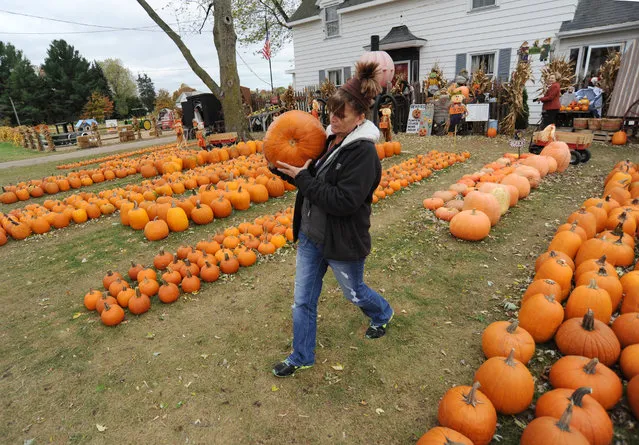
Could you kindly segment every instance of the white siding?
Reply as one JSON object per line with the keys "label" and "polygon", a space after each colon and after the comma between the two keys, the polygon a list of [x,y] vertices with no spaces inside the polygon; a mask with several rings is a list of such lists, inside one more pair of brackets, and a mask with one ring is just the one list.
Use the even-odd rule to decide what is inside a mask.
{"label": "white siding", "polygon": [[[573,19],[577,0],[541,0],[534,2],[527,0],[497,0],[498,7],[469,13],[469,0],[397,0],[390,3],[341,14],[340,37],[324,39],[323,22],[318,20],[293,27],[296,84],[298,88],[318,84],[320,70],[344,66],[352,66],[364,51],[363,47],[370,43],[370,36],[377,33],[382,39],[393,26],[407,25],[412,33],[427,41],[420,51],[420,79],[424,79],[435,62],[439,63],[447,79],[454,78],[456,54],[495,51],[504,48],[512,48],[510,66],[512,70],[517,60],[517,49],[525,39],[531,44],[536,40],[552,37],[554,41],[562,21]],[[539,106],[531,103],[531,122],[537,122]],[[530,101],[535,97],[536,86],[528,89]]]}

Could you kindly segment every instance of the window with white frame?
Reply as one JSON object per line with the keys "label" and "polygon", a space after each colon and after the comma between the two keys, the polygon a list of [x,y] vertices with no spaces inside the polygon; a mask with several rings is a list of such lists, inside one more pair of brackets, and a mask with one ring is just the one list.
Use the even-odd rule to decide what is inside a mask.
{"label": "window with white frame", "polygon": [[487,76],[493,76],[495,73],[496,52],[488,52],[490,53],[476,54],[471,55],[470,72],[471,75],[481,67]]}
{"label": "window with white frame", "polygon": [[332,6],[324,9],[325,15],[325,31],[326,37],[330,37],[339,36],[340,31],[339,28],[339,17],[337,11],[337,6]]}
{"label": "window with white frame", "polygon": [[341,86],[343,82],[343,70],[341,69],[337,69],[333,70],[327,70],[327,76],[330,82],[331,82],[337,86]]}
{"label": "window with white frame", "polygon": [[496,0],[471,0],[471,8],[473,9],[477,9],[496,5]]}

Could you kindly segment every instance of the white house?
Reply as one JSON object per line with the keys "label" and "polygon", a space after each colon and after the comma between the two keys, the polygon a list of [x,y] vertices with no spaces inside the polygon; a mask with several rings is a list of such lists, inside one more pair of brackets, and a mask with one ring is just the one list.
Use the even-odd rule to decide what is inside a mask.
{"label": "white house", "polygon": [[[340,86],[350,75],[355,62],[369,46],[371,35],[380,35],[380,50],[387,51],[396,63],[396,72],[405,72],[411,82],[423,81],[435,63],[439,64],[446,78],[451,79],[463,68],[471,72],[482,64],[489,74],[507,81],[518,60],[517,50],[525,40],[532,46],[533,42],[551,38],[555,55],[560,53],[574,59],[580,68],[579,74],[589,73],[605,55],[605,49],[612,46],[623,49],[626,41],[639,36],[639,2],[611,0],[312,0],[304,0],[289,20],[293,33],[295,68],[291,71],[295,88],[317,85],[327,77]],[[541,105],[530,102],[530,123],[539,120]],[[543,65],[537,55],[530,57],[534,77],[539,78],[539,70]],[[536,97],[538,86],[529,83],[529,101]]]}

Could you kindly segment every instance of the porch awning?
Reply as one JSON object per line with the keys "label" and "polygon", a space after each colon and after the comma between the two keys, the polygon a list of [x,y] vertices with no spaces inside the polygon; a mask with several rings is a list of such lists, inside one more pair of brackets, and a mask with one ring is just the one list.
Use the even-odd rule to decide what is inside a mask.
{"label": "porch awning", "polygon": [[[379,49],[383,51],[402,48],[417,47],[422,47],[428,41],[412,34],[406,25],[392,27],[388,34],[379,41]],[[371,46],[370,44],[363,47],[368,51],[370,51]]]}
{"label": "porch awning", "polygon": [[630,106],[639,99],[639,71],[637,68],[639,65],[639,40],[635,39],[629,43],[625,52],[622,56],[621,63],[611,98],[610,106],[608,112],[608,116],[622,117]]}

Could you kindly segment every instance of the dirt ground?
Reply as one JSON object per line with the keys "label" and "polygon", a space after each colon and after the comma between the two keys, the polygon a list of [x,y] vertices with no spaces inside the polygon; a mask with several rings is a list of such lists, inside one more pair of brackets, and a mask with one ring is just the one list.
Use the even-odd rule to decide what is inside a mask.
{"label": "dirt ground", "polygon": [[[384,338],[374,341],[363,339],[366,322],[360,311],[346,301],[329,271],[321,298],[316,365],[291,379],[275,379],[270,367],[289,353],[292,333],[290,313],[296,252],[291,246],[251,268],[205,287],[196,295],[167,306],[155,301],[150,311],[139,317],[127,315],[127,321],[114,329],[105,327],[82,306],[82,296],[91,287],[98,287],[107,268],[125,272],[131,260],[148,265],[161,246],[173,251],[182,243],[192,244],[231,225],[282,209],[293,202],[291,194],[211,224],[174,235],[161,244],[147,242],[142,234],[121,226],[116,216],[19,242],[11,242],[0,248],[0,297],[5,314],[0,321],[0,434],[7,443],[44,443],[335,444],[413,444],[428,429],[436,425],[437,400],[453,385],[470,384],[475,369],[483,362],[479,337],[486,324],[515,314],[505,303],[517,303],[532,273],[535,257],[543,251],[557,226],[588,197],[601,194],[603,179],[617,161],[627,158],[637,161],[637,145],[621,148],[596,144],[591,162],[570,168],[565,174],[547,177],[531,195],[502,217],[488,239],[478,243],[462,242],[451,237],[446,226],[421,207],[422,199],[511,150],[503,138],[459,137],[456,150],[469,150],[473,157],[389,197],[373,208],[373,250],[367,262],[366,280],[392,302],[397,317]],[[404,155],[383,161],[384,167],[430,150],[452,151],[452,139],[401,135]],[[639,443],[639,434],[623,404],[613,411],[618,443]],[[523,425],[533,417],[530,410],[517,417],[500,417],[501,443],[517,443]],[[534,366],[538,392],[548,389],[543,373],[552,344],[539,347]]]}

